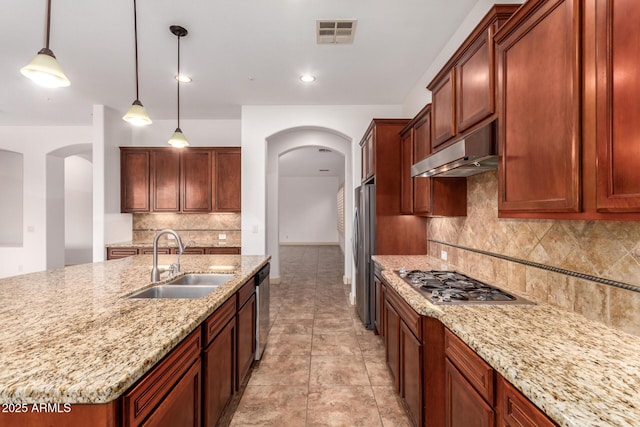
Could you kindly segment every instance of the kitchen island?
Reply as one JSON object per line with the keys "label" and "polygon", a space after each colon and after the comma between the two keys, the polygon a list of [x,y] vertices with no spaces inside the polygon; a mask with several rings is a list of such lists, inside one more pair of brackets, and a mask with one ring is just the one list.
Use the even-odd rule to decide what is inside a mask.
{"label": "kitchen island", "polygon": [[526,397],[558,424],[566,427],[601,426],[640,426],[640,338],[605,326],[576,314],[561,310],[549,304],[523,305],[433,305],[393,271],[405,266],[407,269],[440,270],[449,269],[442,261],[424,256],[374,256],[375,262],[383,269],[382,277],[387,285],[391,287],[421,316],[437,319],[491,366],[494,370],[512,384]]}
{"label": "kitchen island", "polygon": [[[151,255],[141,255],[105,262],[80,265],[8,278],[0,280],[0,297],[3,302],[0,311],[0,402],[4,411],[0,416],[21,405],[31,411],[35,405],[51,404],[47,409],[73,410],[77,408],[114,402],[196,329],[260,270],[271,259],[266,256],[214,255],[188,255],[181,258],[182,273],[233,273],[234,277],[206,297],[194,299],[132,299],[126,298],[136,291],[150,286]],[[175,261],[175,255],[159,256],[159,264],[167,265]]]}

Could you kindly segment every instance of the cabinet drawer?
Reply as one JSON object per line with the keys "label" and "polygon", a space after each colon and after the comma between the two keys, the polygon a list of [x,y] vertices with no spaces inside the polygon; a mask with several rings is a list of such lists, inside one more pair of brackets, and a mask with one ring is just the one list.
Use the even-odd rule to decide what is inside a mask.
{"label": "cabinet drawer", "polygon": [[[202,255],[206,253],[206,248],[202,247],[187,247],[189,248],[185,248],[183,254],[189,254]],[[179,250],[177,248],[172,250],[172,252],[177,254]]]}
{"label": "cabinet drawer", "polygon": [[224,327],[234,316],[236,312],[236,299],[232,297],[228,300],[220,307],[205,321],[203,333],[204,333],[204,346],[206,347],[218,334]]}
{"label": "cabinet drawer", "polygon": [[238,297],[238,304],[237,306],[239,310],[245,303],[255,292],[255,282],[252,277],[245,285],[243,285],[237,293]]}
{"label": "cabinet drawer", "polygon": [[[167,247],[163,248],[158,248],[157,253],[160,254],[167,255],[165,254],[170,254],[172,253],[172,249]],[[140,248],[139,253],[142,254],[153,254],[153,248],[150,248],[146,247],[144,248]]]}
{"label": "cabinet drawer", "polygon": [[206,254],[240,254],[241,252],[240,248],[238,247],[208,247],[210,248],[206,248]]}
{"label": "cabinet drawer", "polygon": [[450,330],[446,329],[445,334],[445,354],[467,380],[492,407],[494,403],[494,381],[493,368],[490,366],[454,334]]}
{"label": "cabinet drawer", "polygon": [[416,337],[420,340],[422,339],[422,330],[421,326],[422,324],[420,315],[413,310],[398,294],[391,286],[387,286],[386,291],[386,297],[391,303],[407,326]]}
{"label": "cabinet drawer", "polygon": [[107,260],[122,258],[130,256],[138,255],[138,248],[107,248]]}
{"label": "cabinet drawer", "polygon": [[123,396],[123,410],[124,426],[130,426],[137,425],[147,418],[162,401],[173,387],[189,369],[194,362],[199,359],[201,348],[201,333],[199,328],[189,336],[154,368],[142,378],[142,380]]}
{"label": "cabinet drawer", "polygon": [[548,418],[548,417],[526,398],[512,385],[501,376],[497,374],[498,400],[496,404],[499,415],[498,426],[540,427],[551,427],[557,425]]}

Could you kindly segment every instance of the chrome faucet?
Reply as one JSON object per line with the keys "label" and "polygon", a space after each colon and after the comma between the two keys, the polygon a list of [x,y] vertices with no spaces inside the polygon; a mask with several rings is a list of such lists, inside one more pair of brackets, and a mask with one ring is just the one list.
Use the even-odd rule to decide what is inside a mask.
{"label": "chrome faucet", "polygon": [[[184,251],[184,247],[180,238],[178,234],[174,231],[170,229],[163,229],[165,230],[158,231],[155,236],[153,242],[153,264],[151,274],[151,281],[156,282],[160,280],[161,273],[166,271],[170,271],[172,276],[180,272],[179,258],[183,251]],[[160,237],[165,234],[170,234],[174,236],[178,245],[178,259],[177,263],[171,265],[169,269],[162,269],[158,267],[158,242]]]}

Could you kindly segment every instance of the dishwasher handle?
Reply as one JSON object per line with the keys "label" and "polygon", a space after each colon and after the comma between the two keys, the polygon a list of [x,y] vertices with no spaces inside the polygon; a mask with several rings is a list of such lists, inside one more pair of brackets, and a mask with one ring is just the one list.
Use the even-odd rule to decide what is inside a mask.
{"label": "dishwasher handle", "polygon": [[258,286],[266,279],[268,278],[270,271],[270,264],[268,263],[258,271],[258,272],[255,276],[255,285]]}

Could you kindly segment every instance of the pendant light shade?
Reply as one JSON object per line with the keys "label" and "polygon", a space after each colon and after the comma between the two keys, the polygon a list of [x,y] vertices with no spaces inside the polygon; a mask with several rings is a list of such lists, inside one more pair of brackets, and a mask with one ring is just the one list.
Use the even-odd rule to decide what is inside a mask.
{"label": "pendant light shade", "polygon": [[135,100],[127,112],[123,117],[124,120],[133,125],[138,126],[143,126],[151,124],[152,122],[141,102],[139,100],[139,89],[138,66],[138,53],[137,30],[137,13],[136,0],[133,0],[134,10],[134,28],[135,50],[135,72],[136,94]]}
{"label": "pendant light shade", "polygon": [[51,0],[47,0],[47,15],[45,33],[46,31],[46,46],[38,52],[31,62],[20,70],[22,74],[30,79],[40,86],[53,88],[60,87],[66,87],[70,85],[70,81],[66,76],[52,51],[49,48],[50,32]]}
{"label": "pendant light shade", "polygon": [[[177,127],[172,136],[168,142],[171,145],[178,148],[182,148],[188,146],[189,144],[180,128],[180,80],[176,78],[177,82]],[[180,38],[185,36],[189,33],[185,28],[175,25],[170,26],[170,30],[178,39],[178,66],[177,75],[180,75]]]}
{"label": "pendant light shade", "polygon": [[178,148],[182,148],[188,146],[189,144],[185,137],[180,128],[176,128],[176,129],[173,134],[168,143],[174,147]]}

